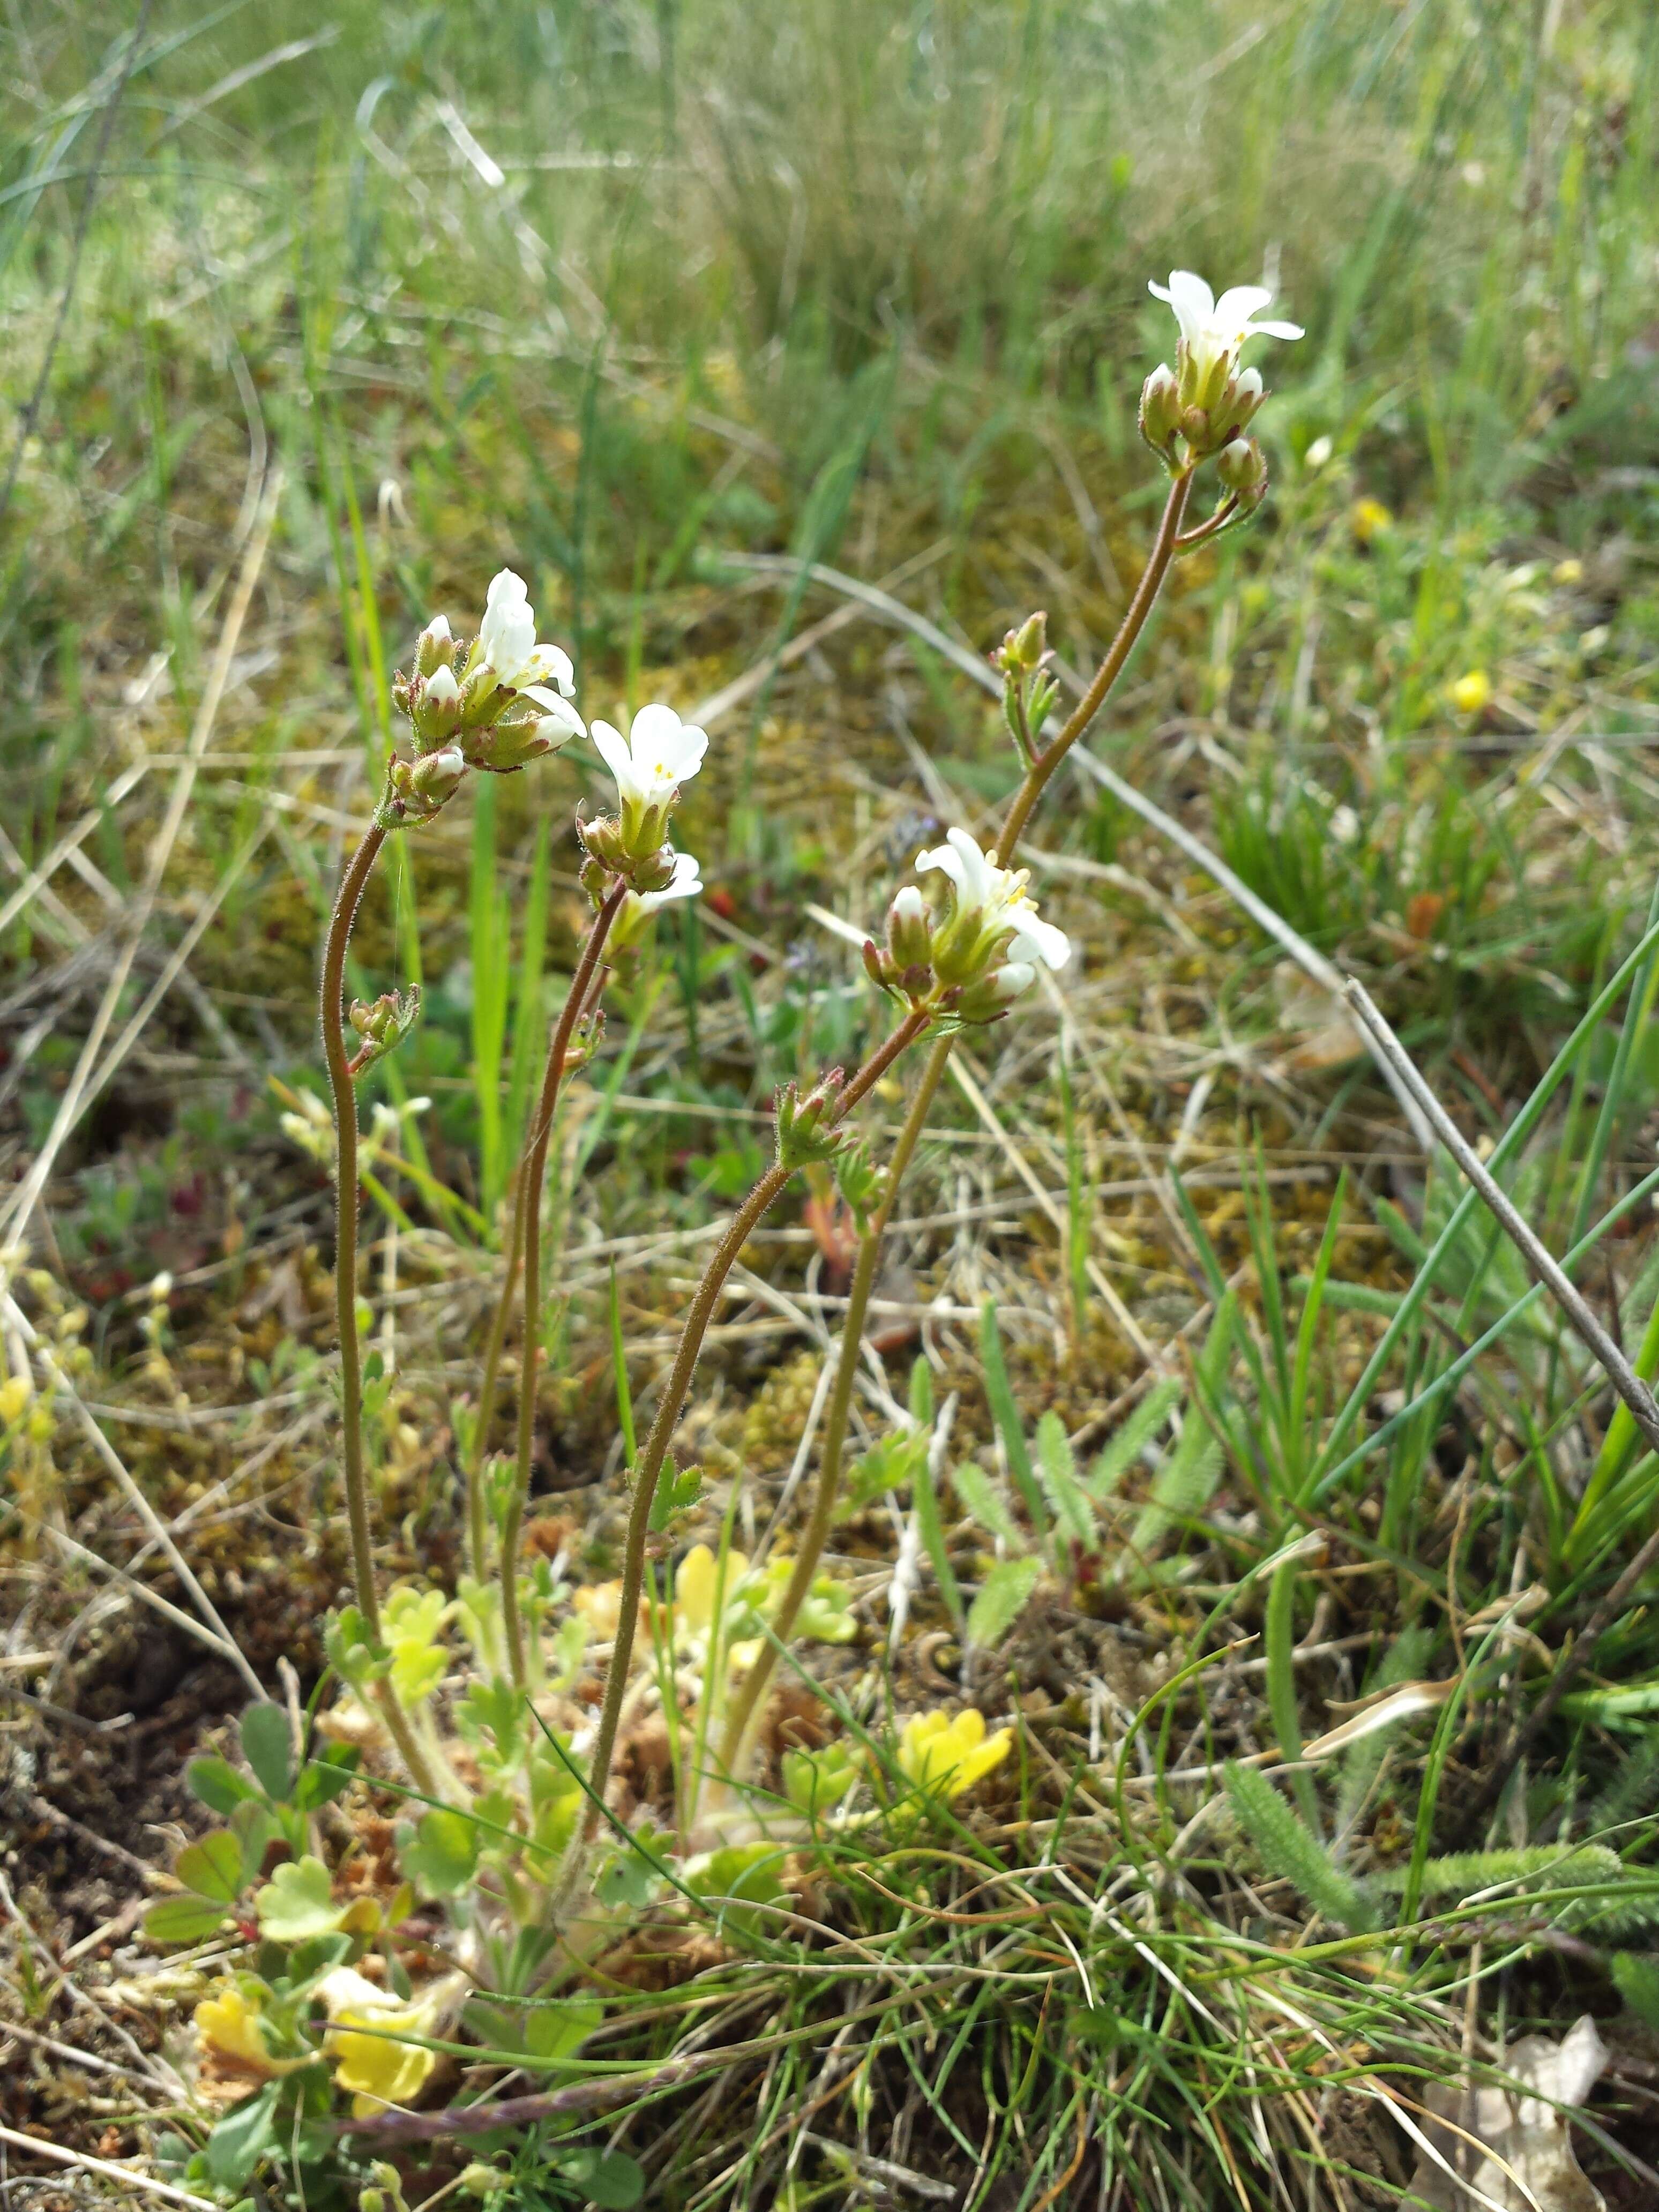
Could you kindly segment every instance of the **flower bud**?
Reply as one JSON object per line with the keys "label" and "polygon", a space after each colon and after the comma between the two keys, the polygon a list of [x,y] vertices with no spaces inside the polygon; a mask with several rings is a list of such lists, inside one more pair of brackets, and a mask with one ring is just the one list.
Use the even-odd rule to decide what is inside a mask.
{"label": "flower bud", "polygon": [[460,722],[461,693],[452,670],[446,664],[438,667],[429,678],[422,678],[410,687],[409,714],[420,751],[434,750],[447,744]]}
{"label": "flower bud", "polygon": [[452,745],[425,754],[412,763],[393,757],[388,769],[388,795],[376,817],[383,828],[397,829],[409,823],[431,820],[453,794],[466,774],[466,763],[459,748]]}
{"label": "flower bud", "polygon": [[349,1021],[363,1042],[350,1063],[352,1073],[359,1073],[398,1047],[418,1021],[421,1007],[421,994],[417,985],[406,994],[386,993],[373,1002],[354,1001],[349,1010]]}
{"label": "flower bud", "polygon": [[918,887],[906,884],[896,893],[890,907],[886,924],[887,951],[898,971],[930,968],[932,929],[927,904]]}
{"label": "flower bud", "polygon": [[641,896],[665,890],[675,881],[677,855],[674,848],[660,838],[666,823],[666,809],[663,809],[659,826],[659,841],[654,848],[637,849],[630,827],[617,816],[603,816],[577,823],[579,835],[587,854],[609,875],[619,878]]}
{"label": "flower bud", "polygon": [[429,678],[441,667],[452,667],[454,643],[446,617],[435,616],[419,636],[416,650],[416,669],[422,678]]}
{"label": "flower bud", "polygon": [[1232,381],[1224,395],[1219,413],[1227,424],[1230,439],[1237,437],[1248,425],[1260,408],[1265,397],[1265,388],[1259,372],[1253,367],[1242,372]]}
{"label": "flower bud", "polygon": [[1259,443],[1253,439],[1233,439],[1218,456],[1218,472],[1224,487],[1238,495],[1241,501],[1254,506],[1265,493],[1268,473],[1265,456]]}
{"label": "flower bud", "polygon": [[1036,977],[1036,967],[1024,961],[1009,960],[990,973],[965,986],[951,1008],[959,1021],[969,1024],[988,1024],[1002,1018],[1012,1002],[1030,987]]}
{"label": "flower bud", "polygon": [[776,1094],[775,1105],[778,1163],[790,1170],[832,1157],[840,1148],[842,1138],[833,1124],[833,1116],[845,1081],[842,1069],[830,1070],[803,1097],[793,1081],[783,1085]]}
{"label": "flower bud", "polygon": [[500,722],[482,730],[463,730],[460,743],[468,766],[493,774],[516,774],[533,760],[554,751],[573,734],[567,726],[549,716]]}
{"label": "flower bud", "polygon": [[1143,386],[1139,413],[1139,428],[1144,441],[1158,454],[1167,456],[1173,440],[1182,425],[1180,385],[1176,375],[1167,364],[1161,364],[1148,376]]}
{"label": "flower bud", "polygon": [[1047,651],[1045,611],[1037,611],[1020,626],[1007,632],[1001,646],[991,656],[994,665],[1009,677],[1034,673],[1042,665]]}

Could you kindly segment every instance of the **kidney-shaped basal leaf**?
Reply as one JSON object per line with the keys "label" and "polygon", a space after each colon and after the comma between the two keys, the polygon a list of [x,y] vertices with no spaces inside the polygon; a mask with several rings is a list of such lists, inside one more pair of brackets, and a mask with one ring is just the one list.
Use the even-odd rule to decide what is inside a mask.
{"label": "kidney-shaped basal leaf", "polygon": [[255,1900],[255,1910],[262,1932],[269,1940],[285,1944],[297,1943],[337,1930],[345,1910],[333,1902],[329,1871],[321,1860],[309,1855],[278,1866]]}
{"label": "kidney-shaped basal leaf", "polygon": [[436,1808],[425,1814],[413,1828],[399,1829],[398,1852],[400,1868],[423,1897],[434,1898],[454,1894],[471,1882],[477,1868],[481,1837],[477,1825],[453,1809]]}

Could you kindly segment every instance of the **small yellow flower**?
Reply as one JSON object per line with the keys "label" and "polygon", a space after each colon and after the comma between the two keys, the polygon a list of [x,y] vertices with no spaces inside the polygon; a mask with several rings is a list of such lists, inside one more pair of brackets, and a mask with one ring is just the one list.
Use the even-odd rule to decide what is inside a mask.
{"label": "small yellow flower", "polygon": [[309,2062],[305,2059],[276,2060],[266,2050],[261,2008],[234,1984],[228,1984],[216,1996],[201,2001],[194,2009],[193,2023],[204,2047],[248,2069],[268,2077],[278,2076]]}
{"label": "small yellow flower", "polygon": [[716,1590],[719,1586],[723,1607],[729,1606],[739,1585],[750,1571],[747,1555],[735,1549],[727,1553],[722,1577],[720,1562],[709,1547],[699,1543],[688,1553],[677,1572],[673,1589],[677,1622],[682,1632],[693,1636],[708,1635],[714,1623]]}
{"label": "small yellow flower", "polygon": [[1464,674],[1449,686],[1449,698],[1459,714],[1470,717],[1479,716],[1489,706],[1494,695],[1491,679],[1486,670],[1478,668]]}
{"label": "small yellow flower", "polygon": [[907,1779],[949,1801],[959,1796],[1002,1762],[1012,1747],[1012,1732],[1005,1727],[988,1738],[983,1714],[969,1706],[951,1719],[939,1708],[912,1718],[904,1725],[898,1749],[898,1765]]}
{"label": "small yellow flower", "polygon": [[1581,581],[1583,574],[1583,563],[1578,558],[1569,556],[1557,563],[1553,571],[1553,581],[1560,586],[1572,586]]}
{"label": "small yellow flower", "polygon": [[397,2039],[403,2035],[431,2033],[435,2014],[434,2004],[402,2001],[349,1967],[338,1967],[325,1977],[318,1987],[331,2022],[324,2048],[335,2063],[336,2085],[353,2094],[355,2117],[368,2117],[390,2104],[408,2104],[416,2096],[436,2065],[436,2054],[421,2045]]}
{"label": "small yellow flower", "polygon": [[620,1579],[599,1584],[577,1587],[571,1599],[574,1612],[585,1622],[591,1636],[601,1644],[614,1639],[619,1622],[622,1588]]}
{"label": "small yellow flower", "polygon": [[1368,545],[1378,536],[1389,532],[1393,527],[1395,519],[1390,510],[1378,500],[1367,496],[1358,500],[1351,510],[1350,526],[1354,538],[1361,545]]}
{"label": "small yellow flower", "polygon": [[30,1405],[33,1395],[32,1382],[27,1375],[11,1376],[0,1384],[0,1425],[9,1426],[19,1420]]}

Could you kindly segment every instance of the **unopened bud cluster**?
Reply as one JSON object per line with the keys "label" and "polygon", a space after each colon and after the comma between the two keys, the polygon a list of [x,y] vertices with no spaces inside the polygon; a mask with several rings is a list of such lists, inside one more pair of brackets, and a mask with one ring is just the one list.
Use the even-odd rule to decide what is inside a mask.
{"label": "unopened bud cluster", "polygon": [[446,617],[437,615],[420,635],[412,672],[394,678],[392,698],[410,725],[415,758],[392,757],[380,818],[383,828],[397,828],[431,820],[453,794],[469,770],[511,775],[583,732],[582,720],[567,702],[574,690],[571,662],[561,648],[536,640],[534,614],[522,579],[505,569],[492,580],[478,636],[465,645],[454,639]]}
{"label": "unopened bud cluster", "polygon": [[349,1065],[351,1073],[357,1074],[396,1048],[410,1033],[419,1018],[422,1001],[418,985],[405,993],[388,992],[370,1003],[356,1000],[348,1009],[348,1019],[362,1042]]}
{"label": "unopened bud cluster", "polygon": [[1058,693],[1058,685],[1047,672],[1051,656],[1046,639],[1046,613],[1039,610],[1018,628],[1008,631],[1000,647],[991,654],[991,662],[1004,678],[1003,708],[1005,720],[1023,760],[1030,763],[1040,748],[1042,730]]}
{"label": "unopened bud cluster", "polygon": [[844,1083],[843,1071],[837,1067],[828,1072],[803,1096],[793,1081],[782,1085],[775,1096],[776,1155],[779,1164],[792,1170],[832,1158],[842,1148],[842,1134],[836,1127]]}

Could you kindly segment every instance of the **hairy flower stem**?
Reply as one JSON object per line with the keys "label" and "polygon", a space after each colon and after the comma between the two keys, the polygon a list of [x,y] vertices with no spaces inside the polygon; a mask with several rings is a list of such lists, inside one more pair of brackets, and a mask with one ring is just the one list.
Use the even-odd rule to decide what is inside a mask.
{"label": "hairy flower stem", "polygon": [[1188,470],[1173,479],[1151,554],[1118,630],[1085,693],[1054,739],[1035,757],[1016,794],[996,846],[999,862],[1004,868],[1013,866],[1015,851],[1031,811],[1056,769],[1092,722],[1122,671],[1160,592],[1176,552],[1182,522],[1191,489],[1192,471]]}
{"label": "hairy flower stem", "polygon": [[947,1066],[953,1039],[939,1036],[927,1058],[890,1161],[884,1192],[860,1243],[847,1308],[848,1325],[825,1416],[825,1441],[811,1516],[785,1593],[771,1626],[779,1643],[766,1644],[748,1672],[728,1714],[718,1760],[720,1771],[738,1775],[746,1761],[749,1736],[775,1668],[779,1644],[786,1644],[815,1579],[833,1521],[864,1322],[875,1279],[884,1234],[902,1178],[921,1137]]}
{"label": "hairy flower stem", "polygon": [[[372,1638],[378,1644],[380,1630],[362,1440],[362,1369],[356,1306],[360,1193],[356,1094],[343,1018],[345,961],[351,933],[362,894],[388,833],[377,823],[368,830],[343,873],[325,939],[319,989],[320,1029],[334,1104],[337,1142],[337,1199],[336,1304],[342,1380],[342,1458],[356,1604]],[[384,1680],[374,1688],[376,1702],[410,1778],[422,1793],[441,1800],[442,1792],[391,1684]]]}
{"label": "hairy flower stem", "polygon": [[334,1106],[337,1141],[337,1244],[335,1277],[343,1407],[342,1455],[356,1599],[372,1638],[379,1642],[380,1625],[375,1582],[362,1443],[362,1368],[356,1313],[359,1207],[358,1126],[356,1090],[344,1036],[343,996],[346,954],[358,906],[387,833],[377,823],[368,830],[343,873],[325,939],[319,990],[320,1028]]}
{"label": "hairy flower stem", "polygon": [[[553,1118],[573,1037],[590,998],[609,932],[627,896],[627,885],[617,880],[598,908],[581,950],[550,1044],[535,1115],[517,1176],[511,1249],[522,1255],[523,1293],[516,1480],[502,1526],[500,1564],[503,1628],[513,1680],[522,1690],[526,1681],[526,1656],[518,1592],[518,1546],[531,1477],[537,1386],[541,1346],[541,1206]],[[492,1406],[481,1395],[471,1491],[481,1493],[485,1425]],[[481,1517],[471,1501],[476,1572],[482,1571]],[[511,1301],[511,1259],[501,1306]],[[489,1398],[493,1402],[494,1376],[489,1376]]]}
{"label": "hairy flower stem", "polygon": [[[859,1355],[887,1222],[949,1060],[954,1038],[946,1035],[935,1042],[890,1163],[884,1195],[860,1241],[846,1308],[836,1376],[824,1418],[818,1479],[811,1514],[784,1597],[770,1624],[773,1638],[750,1669],[731,1708],[718,1764],[725,1774],[740,1778],[780,1646],[787,1644],[817,1573],[834,1517]],[[1176,556],[1192,477],[1190,470],[1173,480],[1149,560],[1109,650],[1078,706],[1052,741],[1040,751],[1034,749],[995,847],[999,864],[1011,868],[1020,836],[1042,791],[1067,752],[1085,734],[1123,669]]]}
{"label": "hairy flower stem", "polygon": [[[584,1811],[552,1901],[556,1917],[575,1887],[601,1821],[637,1626],[647,1540],[659,1480],[720,1294],[745,1243],[796,1170],[777,1163],[763,1175],[733,1217],[697,1288],[650,1431],[635,1470],[633,1502],[626,1533],[617,1627],[608,1668],[590,1770],[590,1786]],[[925,1031],[929,1017],[911,1013],[846,1085],[830,1117],[837,1124],[861,1101],[905,1049]]]}

